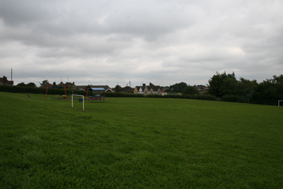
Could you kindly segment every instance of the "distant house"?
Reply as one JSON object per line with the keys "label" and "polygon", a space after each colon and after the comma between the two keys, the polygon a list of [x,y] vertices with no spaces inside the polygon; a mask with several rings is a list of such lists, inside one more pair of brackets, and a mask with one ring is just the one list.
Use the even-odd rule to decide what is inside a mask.
{"label": "distant house", "polygon": [[49,84],[44,84],[39,87],[42,88],[48,88],[46,87],[51,88],[54,87],[52,86],[54,85],[47,83]]}
{"label": "distant house", "polygon": [[207,94],[208,92],[209,87],[207,86],[201,85],[197,85],[196,87],[200,94]]}
{"label": "distant house", "polygon": [[136,86],[134,90],[134,94],[145,94],[143,95],[155,94],[162,95],[162,90],[160,86],[156,86],[151,83],[150,82],[148,86],[146,86],[146,84],[141,85],[143,86]]}
{"label": "distant house", "polygon": [[7,80],[7,77],[3,76],[3,78],[0,78],[0,85],[7,85],[12,86],[14,83],[14,81],[11,81]]}
{"label": "distant house", "polygon": [[51,88],[61,88],[66,87],[64,88],[68,89],[72,86],[75,87],[75,82],[71,83],[72,82],[67,82],[65,83],[61,82],[61,83],[55,86],[51,85],[53,84],[48,83],[41,85],[40,88],[48,88],[46,87]]}
{"label": "distant house", "polygon": [[117,91],[117,87],[116,89],[117,85],[114,89],[113,87],[112,90],[113,92],[128,93],[133,93],[134,92],[134,88],[129,87],[129,86],[124,87],[120,87],[118,90],[120,91]]}
{"label": "distant house", "polygon": [[66,82],[65,85],[62,81],[59,85],[60,86],[62,86],[66,88],[67,89],[71,87],[75,87],[75,82],[71,83],[72,82]]}
{"label": "distant house", "polygon": [[106,89],[105,92],[111,93],[112,92],[113,94],[114,90],[110,88]]}
{"label": "distant house", "polygon": [[127,86],[123,88],[121,88],[121,92],[124,93],[133,93],[134,92],[134,88],[129,87],[131,86]]}
{"label": "distant house", "polygon": [[166,88],[164,89],[162,89],[162,96],[167,95]]}
{"label": "distant house", "polygon": [[104,88],[106,93],[107,92],[112,91],[112,89],[107,85],[77,85],[73,87],[75,88],[73,89],[78,90],[85,91],[88,86],[91,88]]}

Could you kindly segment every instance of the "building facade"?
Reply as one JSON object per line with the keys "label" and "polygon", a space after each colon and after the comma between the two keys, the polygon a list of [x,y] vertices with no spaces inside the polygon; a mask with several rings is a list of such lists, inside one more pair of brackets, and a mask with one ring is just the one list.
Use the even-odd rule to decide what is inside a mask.
{"label": "building facade", "polygon": [[134,90],[134,94],[141,94],[148,95],[153,94],[162,95],[162,90],[160,86],[156,86],[151,83],[150,82],[148,86],[146,86],[146,84],[141,85],[143,86],[136,86]]}

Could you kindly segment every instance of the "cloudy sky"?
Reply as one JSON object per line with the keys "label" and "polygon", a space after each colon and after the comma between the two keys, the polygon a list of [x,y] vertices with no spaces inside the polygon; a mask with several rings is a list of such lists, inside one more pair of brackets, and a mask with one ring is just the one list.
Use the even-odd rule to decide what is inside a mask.
{"label": "cloudy sky", "polygon": [[118,84],[123,87],[131,81],[132,86],[150,82],[154,84],[164,86],[182,82],[192,85],[197,84],[208,84],[208,80],[217,72],[235,72],[237,78],[255,79],[259,82],[275,75],[283,74],[283,0],[163,0],[66,0],[62,1],[54,0],[43,1],[37,0],[0,0],[0,77],[5,76],[11,79],[11,68],[13,68],[13,79],[16,84],[22,82],[28,83],[33,82],[38,84],[46,79],[51,83],[67,82],[74,82],[78,85],[83,84],[101,85],[106,84],[113,88]]}

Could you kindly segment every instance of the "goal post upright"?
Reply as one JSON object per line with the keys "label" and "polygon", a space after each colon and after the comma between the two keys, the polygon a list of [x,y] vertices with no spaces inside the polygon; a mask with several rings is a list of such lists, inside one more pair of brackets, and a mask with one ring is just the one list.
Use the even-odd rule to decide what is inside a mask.
{"label": "goal post upright", "polygon": [[84,95],[82,95],[72,94],[72,109],[73,107],[73,98],[74,96],[78,96],[82,97],[83,109],[84,112]]}
{"label": "goal post upright", "polygon": [[278,107],[280,107],[280,102],[283,102],[283,100],[278,100]]}

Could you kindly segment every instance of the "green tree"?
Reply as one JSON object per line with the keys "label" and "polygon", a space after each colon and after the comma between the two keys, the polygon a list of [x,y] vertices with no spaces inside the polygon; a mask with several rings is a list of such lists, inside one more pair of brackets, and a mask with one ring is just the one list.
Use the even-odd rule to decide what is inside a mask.
{"label": "green tree", "polygon": [[175,84],[170,86],[170,90],[168,91],[178,93],[182,93],[185,87],[186,89],[187,85],[185,82],[179,82],[181,83],[177,83]]}
{"label": "green tree", "polygon": [[283,76],[282,74],[279,76],[274,75],[273,78],[275,84],[277,96],[278,96],[278,100],[281,99],[283,99]]}
{"label": "green tree", "polygon": [[267,104],[273,105],[277,105],[278,100],[283,99],[283,75],[277,76],[275,76],[274,74],[273,79],[268,79],[258,84],[257,89],[256,87],[255,94],[253,100],[254,103]]}
{"label": "green tree", "polygon": [[88,88],[92,88],[91,87],[89,84],[86,88],[87,91]]}
{"label": "green tree", "polygon": [[220,89],[220,92],[221,96],[228,95],[237,95],[237,90],[238,82],[234,76],[229,76],[227,77],[223,80],[221,85],[219,89]]}
{"label": "green tree", "polygon": [[188,86],[184,88],[182,94],[187,95],[185,94],[192,95],[199,94],[199,92],[196,87],[197,86],[192,86],[188,85]]}
{"label": "green tree", "polygon": [[[216,73],[209,81],[209,88],[208,93],[217,97],[222,97],[223,95],[234,94],[236,93],[237,80],[236,79],[234,72],[231,74],[226,74],[226,72],[225,72],[221,74],[217,72]],[[229,79],[226,79],[227,78]]]}
{"label": "green tree", "polygon": [[256,103],[265,104],[276,104],[278,99],[277,98],[277,93],[276,86],[271,79],[268,79],[260,83],[256,89],[255,94]]}
{"label": "green tree", "polygon": [[120,85],[116,85],[115,87],[115,91],[118,93],[121,92],[121,86]]}
{"label": "green tree", "polygon": [[240,78],[240,80],[238,82],[237,90],[237,94],[243,96],[247,103],[248,102],[249,104],[250,100],[251,99],[252,99],[255,93],[256,87],[257,89],[258,84],[256,80],[252,80],[252,81],[242,78]]}
{"label": "green tree", "polygon": [[43,85],[49,84],[48,80],[43,80],[41,84],[40,82],[41,87]]}
{"label": "green tree", "polygon": [[35,83],[29,82],[31,83],[29,83],[25,86],[30,87],[36,87]]}
{"label": "green tree", "polygon": [[22,86],[23,87],[27,85],[23,82],[20,83],[16,85],[18,86]]}

